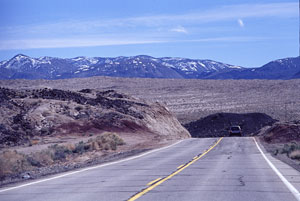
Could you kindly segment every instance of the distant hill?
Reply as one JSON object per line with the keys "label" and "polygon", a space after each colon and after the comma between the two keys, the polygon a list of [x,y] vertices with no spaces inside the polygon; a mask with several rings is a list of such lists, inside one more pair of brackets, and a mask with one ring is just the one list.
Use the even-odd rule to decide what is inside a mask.
{"label": "distant hill", "polygon": [[300,78],[300,71],[294,75],[293,78]]}
{"label": "distant hill", "polygon": [[145,55],[141,55],[129,57],[117,57],[113,58],[107,57],[79,57],[63,59],[64,58],[47,57],[33,58],[20,54],[7,61],[0,62],[0,79],[55,79],[78,78],[96,76],[129,77],[144,78],[155,78],[210,79],[291,79],[300,77],[300,57],[289,58],[273,61],[259,68],[246,68],[239,66],[232,65],[210,60],[205,60],[171,57],[156,58]]}
{"label": "distant hill", "polygon": [[[232,72],[231,76],[235,79],[287,79],[300,78],[300,57],[295,57],[297,58],[288,58],[272,61],[266,64],[259,68],[243,69],[242,71],[238,72]],[[225,76],[223,75],[227,79],[228,75]],[[218,75],[222,77],[222,74]]]}

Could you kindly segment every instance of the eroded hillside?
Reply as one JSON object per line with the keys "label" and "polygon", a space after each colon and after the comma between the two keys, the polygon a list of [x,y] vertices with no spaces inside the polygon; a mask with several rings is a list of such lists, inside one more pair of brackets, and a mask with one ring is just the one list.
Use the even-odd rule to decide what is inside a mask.
{"label": "eroded hillside", "polygon": [[151,104],[116,92],[112,90],[102,91],[84,89],[77,92],[54,89],[20,90],[0,88],[0,142],[1,146],[10,146],[28,143],[31,139],[37,136],[49,136],[75,134],[82,135],[88,133],[100,133],[104,131],[126,132],[149,133],[163,139],[177,139],[189,137],[189,133],[185,130],[173,115],[162,105],[158,103]]}

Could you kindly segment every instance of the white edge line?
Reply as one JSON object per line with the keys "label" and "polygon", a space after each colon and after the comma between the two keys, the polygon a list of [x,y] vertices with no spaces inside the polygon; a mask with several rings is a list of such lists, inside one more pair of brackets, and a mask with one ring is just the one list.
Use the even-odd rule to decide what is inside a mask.
{"label": "white edge line", "polygon": [[160,148],[146,152],[136,156],[131,157],[121,160],[113,162],[103,164],[91,167],[85,168],[84,169],[71,172],[61,175],[53,177],[46,179],[44,179],[28,183],[13,187],[11,187],[0,190],[0,193],[28,186],[44,182],[60,178],[71,175],[83,172],[90,170],[96,169],[124,162],[139,158],[152,153],[169,148],[180,143],[184,141],[185,140],[181,140],[177,142],[168,146]]}
{"label": "white edge line", "polygon": [[282,181],[287,187],[298,201],[300,201],[300,194],[298,190],[287,180],[273,164],[266,156],[261,149],[258,144],[255,138],[253,138],[256,145],[258,149],[262,155],[269,165],[273,170],[279,177]]}

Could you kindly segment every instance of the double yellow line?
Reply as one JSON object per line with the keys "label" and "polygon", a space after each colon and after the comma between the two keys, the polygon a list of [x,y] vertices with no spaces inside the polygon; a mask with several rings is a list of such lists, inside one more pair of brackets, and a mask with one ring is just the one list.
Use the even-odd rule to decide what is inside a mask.
{"label": "double yellow line", "polygon": [[161,179],[162,178],[159,178],[153,181],[148,183],[149,187],[141,191],[130,198],[129,197],[128,201],[133,201],[137,199],[143,195],[150,191],[164,182],[173,177],[182,171],[189,166],[194,163],[205,155],[213,149],[223,138],[222,136],[216,143],[203,153],[200,155],[195,156],[191,161],[185,164],[178,167],[176,171],[169,175]]}

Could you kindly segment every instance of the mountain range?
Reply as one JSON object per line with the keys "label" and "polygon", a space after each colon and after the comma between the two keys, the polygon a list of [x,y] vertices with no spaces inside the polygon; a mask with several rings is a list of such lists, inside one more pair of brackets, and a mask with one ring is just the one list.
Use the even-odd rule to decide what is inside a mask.
{"label": "mountain range", "polygon": [[78,78],[96,76],[129,77],[150,78],[173,78],[196,79],[289,79],[300,78],[300,57],[288,58],[272,61],[258,68],[246,68],[239,66],[232,65],[210,60],[190,59],[186,58],[170,57],[155,58],[147,55],[141,55],[129,57],[94,57],[90,58],[81,56],[73,58],[65,58],[48,57],[32,58],[22,54],[18,54],[9,60],[0,62],[0,79],[55,79]]}

